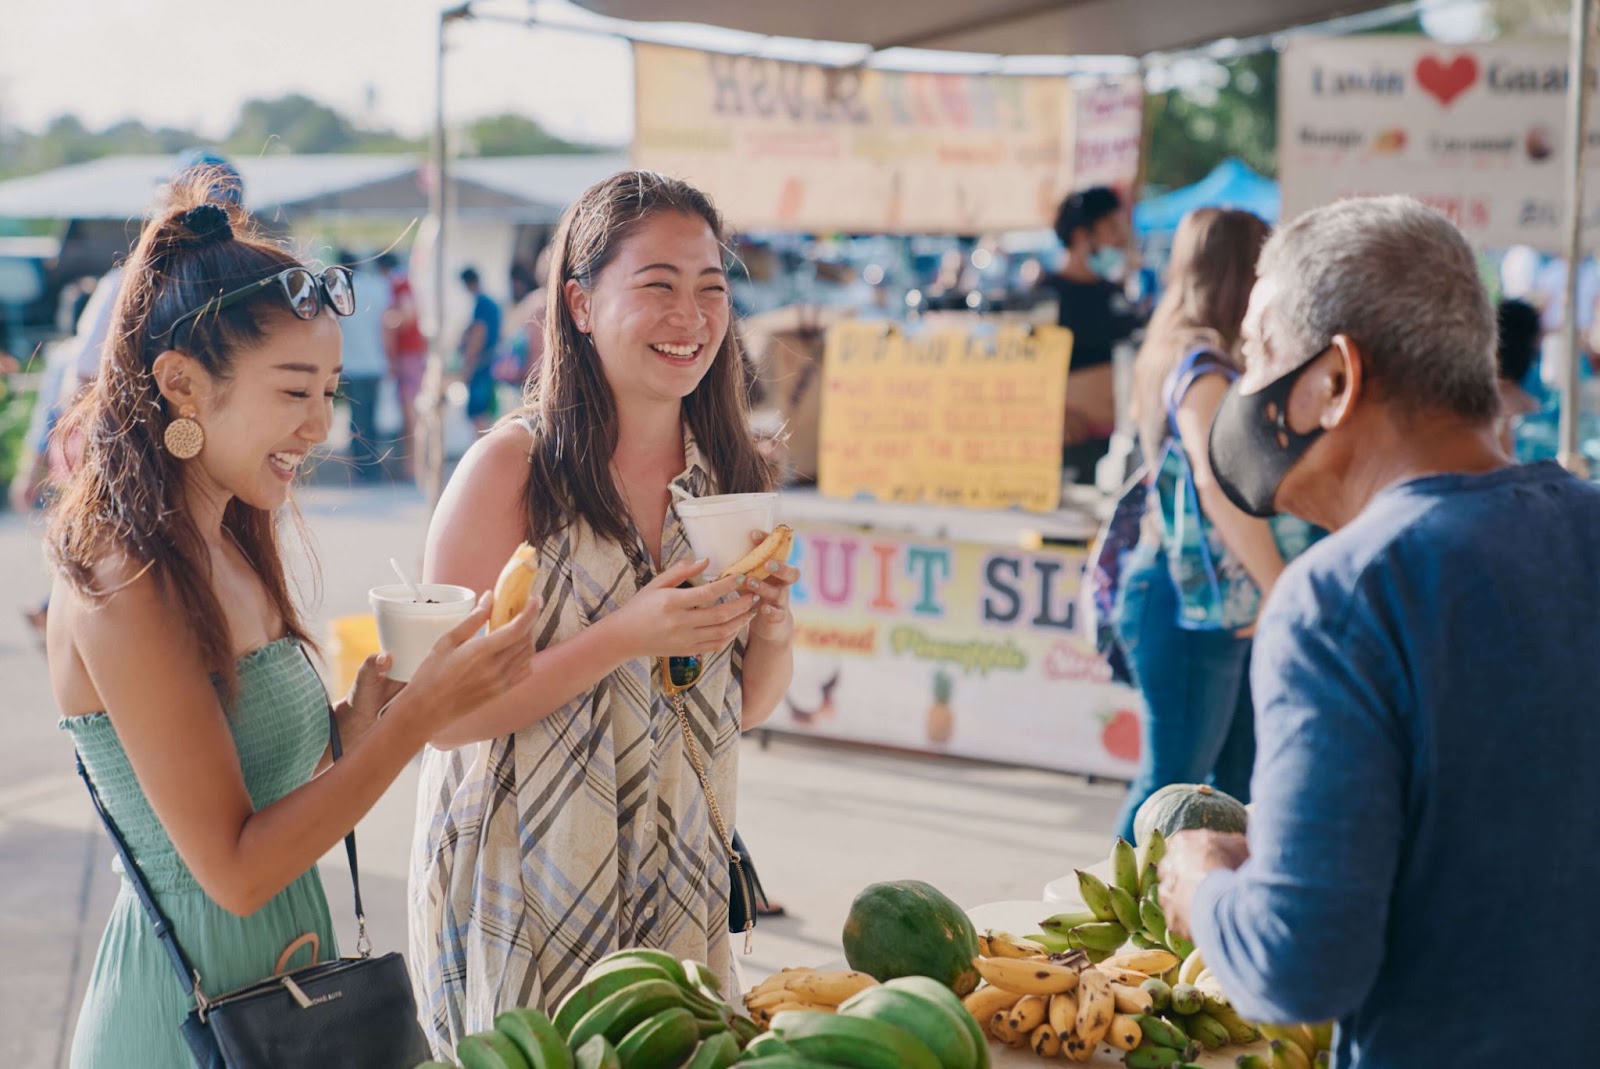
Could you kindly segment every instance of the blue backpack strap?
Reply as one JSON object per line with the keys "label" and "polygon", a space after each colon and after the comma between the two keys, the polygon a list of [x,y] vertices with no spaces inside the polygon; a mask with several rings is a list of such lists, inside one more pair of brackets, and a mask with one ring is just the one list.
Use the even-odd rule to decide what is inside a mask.
{"label": "blue backpack strap", "polygon": [[1198,346],[1187,353],[1168,377],[1163,388],[1163,397],[1168,418],[1169,434],[1174,438],[1180,437],[1176,422],[1177,409],[1196,380],[1206,374],[1220,374],[1227,378],[1230,384],[1238,378],[1238,372],[1213,348],[1206,346]]}

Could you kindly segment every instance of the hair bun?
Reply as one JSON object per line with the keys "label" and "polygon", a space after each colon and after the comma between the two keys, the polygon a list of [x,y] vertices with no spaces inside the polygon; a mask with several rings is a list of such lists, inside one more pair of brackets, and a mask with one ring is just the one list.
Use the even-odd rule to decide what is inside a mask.
{"label": "hair bun", "polygon": [[229,240],[234,236],[226,210],[213,203],[205,203],[188,210],[181,216],[183,225],[193,240],[193,244],[198,247]]}

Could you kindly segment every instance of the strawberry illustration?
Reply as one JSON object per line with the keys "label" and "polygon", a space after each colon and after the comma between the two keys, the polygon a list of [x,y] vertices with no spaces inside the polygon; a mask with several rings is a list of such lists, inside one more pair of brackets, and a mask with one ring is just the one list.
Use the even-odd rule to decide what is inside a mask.
{"label": "strawberry illustration", "polygon": [[1134,762],[1139,759],[1141,751],[1141,727],[1136,712],[1124,709],[1103,718],[1102,744],[1107,753],[1121,760]]}

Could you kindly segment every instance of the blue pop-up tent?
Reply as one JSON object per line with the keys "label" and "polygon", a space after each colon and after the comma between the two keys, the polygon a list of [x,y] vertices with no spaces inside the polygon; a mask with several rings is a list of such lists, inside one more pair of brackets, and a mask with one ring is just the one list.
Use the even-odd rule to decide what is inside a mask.
{"label": "blue pop-up tent", "polygon": [[1190,211],[1205,207],[1239,208],[1253,212],[1274,225],[1279,217],[1281,201],[1278,183],[1258,174],[1237,158],[1229,157],[1217,165],[1211,173],[1197,183],[1139,203],[1133,213],[1133,228],[1141,235],[1169,233],[1175,231],[1181,218]]}

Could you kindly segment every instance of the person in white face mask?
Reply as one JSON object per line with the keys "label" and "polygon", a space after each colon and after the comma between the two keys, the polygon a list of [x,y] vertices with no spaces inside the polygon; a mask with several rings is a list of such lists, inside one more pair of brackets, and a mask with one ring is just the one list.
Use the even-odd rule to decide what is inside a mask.
{"label": "person in white face mask", "polygon": [[[1445,218],[1407,197],[1346,199],[1300,217],[1267,242],[1243,328],[1245,372],[1220,405],[1210,433],[1210,468],[1236,506],[1259,517],[1285,510],[1334,532],[1284,569],[1257,626],[1251,676],[1258,744],[1248,837],[1187,830],[1172,837],[1162,869],[1161,901],[1174,928],[1191,936],[1235,1007],[1249,1019],[1275,1022],[1338,1019],[1333,1063],[1343,1069],[1410,1069],[1442,1063],[1474,1069],[1528,1064],[1525,1029],[1482,1027],[1482,1010],[1464,994],[1492,947],[1495,999],[1565,1019],[1592,1011],[1588,963],[1600,952],[1600,927],[1564,925],[1561,955],[1548,955],[1548,929],[1508,903],[1537,898],[1540,917],[1586,917],[1600,879],[1600,854],[1580,846],[1600,839],[1600,811],[1590,803],[1594,753],[1600,748],[1600,659],[1600,489],[1550,463],[1514,466],[1499,443],[1495,316],[1467,242]],[[1473,1035],[1441,1056],[1438,1036]]]}

